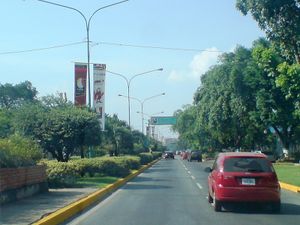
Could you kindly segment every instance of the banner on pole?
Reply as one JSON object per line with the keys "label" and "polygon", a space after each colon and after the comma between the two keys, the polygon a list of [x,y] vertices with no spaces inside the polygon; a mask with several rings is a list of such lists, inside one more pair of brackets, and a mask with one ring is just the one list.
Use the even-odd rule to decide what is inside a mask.
{"label": "banner on pole", "polygon": [[105,128],[105,79],[106,65],[104,64],[93,64],[93,75],[94,80],[93,103],[94,108],[99,117],[100,125],[103,131]]}
{"label": "banner on pole", "polygon": [[87,64],[77,63],[75,63],[75,84],[74,97],[74,101],[76,106],[85,106],[86,104],[86,92],[87,68]]}

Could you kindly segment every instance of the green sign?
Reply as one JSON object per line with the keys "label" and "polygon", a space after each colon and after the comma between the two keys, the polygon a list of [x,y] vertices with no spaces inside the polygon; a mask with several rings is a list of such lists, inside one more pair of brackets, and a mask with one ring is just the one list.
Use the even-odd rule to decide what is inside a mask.
{"label": "green sign", "polygon": [[177,118],[176,117],[168,116],[162,117],[163,116],[159,117],[151,117],[150,122],[151,125],[175,125],[177,120]]}

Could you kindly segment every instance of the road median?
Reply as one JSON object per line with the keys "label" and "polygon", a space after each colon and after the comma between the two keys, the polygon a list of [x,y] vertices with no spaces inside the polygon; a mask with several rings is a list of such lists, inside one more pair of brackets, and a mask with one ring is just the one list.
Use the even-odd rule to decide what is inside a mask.
{"label": "road median", "polygon": [[31,224],[36,225],[54,225],[59,224],[63,222],[77,214],[93,204],[102,200],[109,194],[110,194],[117,189],[125,184],[125,183],[134,178],[156,163],[156,162],[160,160],[158,159],[146,165],[142,166],[140,169],[132,173],[126,177],[119,180],[112,184],[110,184],[104,188],[97,191],[62,208]]}
{"label": "road median", "polygon": [[300,193],[300,187],[288,184],[283,182],[279,182],[281,187],[282,188],[293,192]]}

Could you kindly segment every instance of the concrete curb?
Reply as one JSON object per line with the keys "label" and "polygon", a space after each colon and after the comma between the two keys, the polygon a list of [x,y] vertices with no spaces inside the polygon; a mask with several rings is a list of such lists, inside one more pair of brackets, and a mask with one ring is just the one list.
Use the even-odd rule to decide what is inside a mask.
{"label": "concrete curb", "polygon": [[282,188],[293,192],[300,193],[300,187],[296,186],[281,182],[279,182],[281,187]]}
{"label": "concrete curb", "polygon": [[103,197],[110,193],[111,193],[117,189],[122,186],[130,180],[137,176],[153,165],[161,159],[158,159],[144,166],[143,166],[137,171],[136,171],[124,178],[120,179],[114,183],[109,185],[104,188],[97,191],[87,196],[56,211],[43,218],[36,222],[32,223],[34,225],[54,225],[62,223],[76,214],[80,212],[97,201],[101,201]]}

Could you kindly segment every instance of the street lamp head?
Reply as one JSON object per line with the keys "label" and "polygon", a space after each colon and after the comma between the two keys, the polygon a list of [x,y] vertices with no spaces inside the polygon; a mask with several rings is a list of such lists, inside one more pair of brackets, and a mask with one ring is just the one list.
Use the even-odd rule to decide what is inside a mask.
{"label": "street lamp head", "polygon": [[167,94],[165,93],[165,92],[161,94],[163,95]]}
{"label": "street lamp head", "polygon": [[158,71],[163,71],[163,68],[159,68]]}

